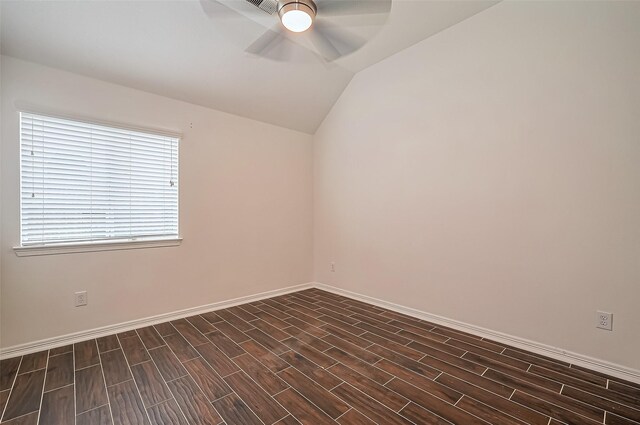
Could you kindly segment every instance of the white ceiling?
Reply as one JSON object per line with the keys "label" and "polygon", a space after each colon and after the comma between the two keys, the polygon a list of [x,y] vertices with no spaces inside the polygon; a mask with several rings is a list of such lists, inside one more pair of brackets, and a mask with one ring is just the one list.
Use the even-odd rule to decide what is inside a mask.
{"label": "white ceiling", "polygon": [[291,57],[286,61],[273,61],[244,52],[277,19],[240,0],[223,0],[231,9],[209,0],[147,1],[25,1],[1,0],[1,53],[8,55],[154,93],[313,134],[355,73],[495,4],[497,0],[445,1],[393,0],[390,17],[381,28],[362,26],[351,30],[374,35],[363,48],[332,63],[324,62],[302,42],[293,38]]}

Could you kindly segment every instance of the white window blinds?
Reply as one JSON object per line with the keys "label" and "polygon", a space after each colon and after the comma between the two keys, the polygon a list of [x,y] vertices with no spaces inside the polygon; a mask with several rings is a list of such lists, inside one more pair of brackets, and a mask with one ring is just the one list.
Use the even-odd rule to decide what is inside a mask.
{"label": "white window blinds", "polygon": [[28,113],[20,113],[21,139],[21,242],[23,246],[75,242],[178,237],[178,138]]}

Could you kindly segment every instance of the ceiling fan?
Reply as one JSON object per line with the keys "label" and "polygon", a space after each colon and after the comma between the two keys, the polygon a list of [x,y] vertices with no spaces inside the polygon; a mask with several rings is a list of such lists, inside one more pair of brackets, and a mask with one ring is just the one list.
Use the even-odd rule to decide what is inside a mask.
{"label": "ceiling fan", "polygon": [[[272,29],[268,30],[248,47],[246,52],[276,60],[287,60],[287,51],[283,48],[287,41],[310,46],[328,63],[360,49],[385,22],[391,9],[391,0],[245,0],[263,13],[277,16],[278,21]],[[368,31],[352,31],[356,27],[366,27]],[[226,0],[212,0],[223,4]]]}

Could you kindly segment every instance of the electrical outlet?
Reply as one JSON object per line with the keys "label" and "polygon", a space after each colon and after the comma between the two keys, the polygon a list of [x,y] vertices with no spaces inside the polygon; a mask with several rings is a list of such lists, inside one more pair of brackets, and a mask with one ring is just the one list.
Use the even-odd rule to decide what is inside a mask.
{"label": "electrical outlet", "polygon": [[597,328],[598,328],[611,331],[612,327],[613,313],[604,312],[600,311],[597,311]]}
{"label": "electrical outlet", "polygon": [[335,272],[335,264],[336,263],[332,262],[330,264],[330,270],[331,272]]}
{"label": "electrical outlet", "polygon": [[86,306],[88,302],[88,298],[87,291],[81,291],[75,293],[75,306],[77,307],[82,306]]}

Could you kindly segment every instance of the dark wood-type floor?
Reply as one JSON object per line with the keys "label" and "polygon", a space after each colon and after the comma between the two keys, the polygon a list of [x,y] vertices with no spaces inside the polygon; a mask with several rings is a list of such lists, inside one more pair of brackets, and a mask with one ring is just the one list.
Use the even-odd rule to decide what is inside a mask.
{"label": "dark wood-type floor", "polygon": [[504,345],[316,289],[311,289],[269,299],[7,360],[0,362],[0,403],[3,424],[21,425],[198,424],[351,424],[579,424],[640,424],[640,386]]}

